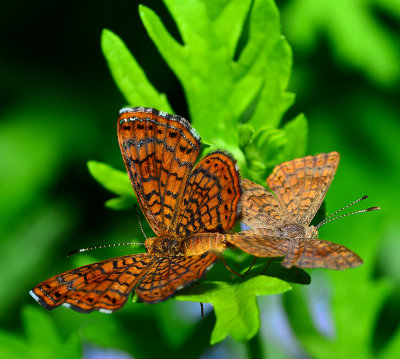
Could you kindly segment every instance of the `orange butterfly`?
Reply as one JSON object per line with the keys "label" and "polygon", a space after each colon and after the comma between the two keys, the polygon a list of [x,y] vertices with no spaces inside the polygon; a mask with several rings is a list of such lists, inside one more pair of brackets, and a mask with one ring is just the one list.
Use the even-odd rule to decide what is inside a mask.
{"label": "orange butterfly", "polygon": [[63,305],[84,313],[94,310],[109,313],[122,308],[133,289],[141,300],[151,303],[167,300],[177,290],[200,278],[217,259],[217,254],[222,252],[226,247],[223,232],[232,227],[236,220],[241,192],[239,174],[234,160],[229,154],[219,151],[208,154],[195,165],[201,151],[201,138],[184,118],[158,111],[152,108],[137,107],[121,109],[118,121],[118,139],[123,158],[140,206],[146,218],[157,237],[147,239],[145,243],[147,253],[117,257],[71,270],[55,276],[34,287],[30,293],[44,308],[51,309]]}
{"label": "orange butterfly", "polygon": [[[273,193],[261,186],[246,179],[241,179],[243,193],[241,197],[242,215],[241,221],[253,229],[230,235],[226,235],[226,240],[246,252],[258,257],[285,257],[281,263],[286,268],[294,266],[302,268],[310,268],[319,267],[339,270],[358,266],[363,263],[359,256],[342,245],[318,239],[318,227],[325,222],[316,227],[309,225],[321,205],[333,179],[339,163],[339,155],[336,151],[331,153],[314,156],[310,156],[283,163],[275,168],[273,172],[266,180],[268,186]],[[355,213],[379,209],[378,207],[372,207]]]}

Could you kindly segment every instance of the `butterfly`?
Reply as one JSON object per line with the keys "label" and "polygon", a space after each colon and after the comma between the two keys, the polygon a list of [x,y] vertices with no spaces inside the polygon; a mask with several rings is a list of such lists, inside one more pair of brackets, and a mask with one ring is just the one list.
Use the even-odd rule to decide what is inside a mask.
{"label": "butterfly", "polygon": [[121,109],[117,127],[119,145],[126,168],[140,206],[146,218],[157,237],[145,239],[146,253],[117,257],[76,268],[52,277],[34,287],[30,293],[44,308],[51,309],[63,305],[84,313],[95,310],[110,313],[121,308],[133,290],[142,301],[150,303],[160,302],[172,296],[179,289],[202,277],[206,271],[216,260],[218,256],[227,246],[222,233],[233,226],[238,216],[238,205],[241,192],[240,179],[235,160],[226,152],[217,151],[210,153],[198,161],[201,149],[201,138],[185,118],[159,111],[152,108],[138,107]]}
{"label": "butterfly", "polygon": [[[308,156],[283,163],[275,168],[266,181],[272,192],[263,187],[244,178],[241,180],[243,191],[241,199],[242,213],[241,221],[253,229],[226,236],[226,240],[240,249],[257,257],[283,257],[282,266],[289,268],[293,266],[304,268],[310,268],[319,267],[340,270],[361,265],[362,261],[358,255],[344,246],[324,240],[318,239],[318,227],[310,226],[311,222],[321,205],[333,179],[339,163],[339,153],[333,152],[320,154],[316,156]],[[360,212],[377,209],[379,207],[373,207]]]}

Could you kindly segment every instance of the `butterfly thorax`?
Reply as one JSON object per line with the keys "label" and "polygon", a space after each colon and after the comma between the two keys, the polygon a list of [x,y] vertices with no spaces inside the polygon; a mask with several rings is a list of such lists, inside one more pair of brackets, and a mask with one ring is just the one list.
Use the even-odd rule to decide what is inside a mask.
{"label": "butterfly thorax", "polygon": [[315,238],[318,236],[318,232],[314,226],[306,226],[296,223],[284,223],[283,225],[276,227],[275,232],[276,230],[276,236],[291,239],[298,239]]}
{"label": "butterfly thorax", "polygon": [[161,236],[152,238],[148,238],[145,243],[146,248],[149,254],[158,257],[163,257],[184,255],[181,244],[181,240],[174,236],[165,235]]}
{"label": "butterfly thorax", "polygon": [[287,238],[289,239],[306,238],[306,228],[303,226],[296,223],[285,223],[280,226],[276,227],[276,235],[279,237]]}

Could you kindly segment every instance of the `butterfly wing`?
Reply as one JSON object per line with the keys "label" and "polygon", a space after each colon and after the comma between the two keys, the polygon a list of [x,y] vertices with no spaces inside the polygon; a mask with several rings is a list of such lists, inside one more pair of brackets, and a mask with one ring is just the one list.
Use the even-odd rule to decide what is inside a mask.
{"label": "butterfly wing", "polygon": [[286,221],[290,222],[294,222],[305,226],[309,225],[319,208],[330,186],[338,166],[339,160],[339,154],[336,152],[326,153],[315,156],[308,156],[284,163],[276,167],[273,172],[267,179],[267,184],[275,194],[280,204],[282,209],[285,213]]}
{"label": "butterfly wing", "polygon": [[300,268],[324,268],[338,270],[343,270],[349,268],[356,267],[364,263],[358,255],[342,245],[319,239],[304,239],[297,242],[296,244],[284,259],[281,264],[285,267],[290,268],[292,265]]}
{"label": "butterfly wing", "polygon": [[241,218],[241,222],[254,229],[267,227],[269,225],[277,225],[282,223],[282,216],[278,201],[270,191],[260,185],[242,177],[241,182],[243,191],[240,202],[242,215]]}
{"label": "butterfly wing", "polygon": [[144,302],[153,303],[163,301],[172,296],[177,290],[187,286],[194,281],[202,277],[205,272],[217,259],[217,255],[210,253],[205,253],[201,255],[185,257],[181,256],[158,258],[156,263],[138,285],[135,292]]}
{"label": "butterfly wing", "polygon": [[241,193],[240,183],[240,179],[235,160],[229,154],[217,151],[207,155],[196,165],[191,174],[183,196],[180,213],[179,211],[174,222],[174,230],[178,235],[187,236],[194,233],[204,231],[217,231],[221,232],[225,231],[233,226],[238,216],[238,204]]}
{"label": "butterfly wing", "polygon": [[86,313],[96,310],[107,313],[110,313],[121,308],[125,303],[130,293],[141,278],[151,269],[153,262],[155,262],[154,258],[146,254],[139,254],[133,256],[131,255],[108,259],[103,261],[83,266],[49,278],[32,289],[30,293],[35,300],[46,309],[52,309],[62,305],[69,307],[79,312]]}
{"label": "butterfly wing", "polygon": [[273,236],[271,231],[267,229],[258,229],[254,230],[248,230],[232,234],[225,234],[226,241],[234,245],[245,252],[258,257],[281,257],[286,255],[288,251],[290,243],[287,238]]}
{"label": "butterfly wing", "polygon": [[182,196],[184,188],[195,162],[199,156],[201,144],[200,138],[185,119],[179,116],[167,114],[151,108],[138,107],[121,109],[118,121],[118,138],[121,151],[131,182],[143,212],[155,233],[160,234],[171,233],[170,229],[173,216],[178,210],[179,200]]}

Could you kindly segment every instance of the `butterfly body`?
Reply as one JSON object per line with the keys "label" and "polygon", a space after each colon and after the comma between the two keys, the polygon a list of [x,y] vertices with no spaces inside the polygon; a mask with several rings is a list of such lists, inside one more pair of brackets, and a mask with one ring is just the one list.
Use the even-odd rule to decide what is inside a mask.
{"label": "butterfly body", "polygon": [[311,238],[312,233],[314,232],[312,227],[305,227],[296,223],[286,223],[281,226],[278,226],[273,228],[274,236],[287,238],[291,240],[306,238]]}

